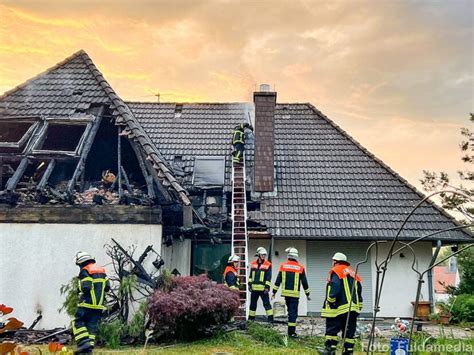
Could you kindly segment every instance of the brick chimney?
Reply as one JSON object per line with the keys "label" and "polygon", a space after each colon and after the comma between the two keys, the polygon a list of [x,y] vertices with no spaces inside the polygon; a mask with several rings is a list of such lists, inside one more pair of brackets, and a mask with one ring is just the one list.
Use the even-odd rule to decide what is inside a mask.
{"label": "brick chimney", "polygon": [[274,120],[277,92],[270,92],[270,87],[266,84],[262,84],[259,91],[254,93],[255,117],[255,154],[254,161],[255,165],[254,170],[255,192],[272,192],[274,189]]}

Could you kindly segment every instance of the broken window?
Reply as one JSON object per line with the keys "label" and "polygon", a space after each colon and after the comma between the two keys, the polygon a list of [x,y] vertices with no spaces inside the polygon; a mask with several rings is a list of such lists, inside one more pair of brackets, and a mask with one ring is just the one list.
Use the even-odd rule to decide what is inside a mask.
{"label": "broken window", "polygon": [[209,189],[209,188],[220,187],[224,185],[225,161],[225,157],[213,157],[208,156],[204,157],[196,157],[194,167],[193,184],[194,186]]}
{"label": "broken window", "polygon": [[0,148],[14,148],[18,149],[24,146],[25,144],[31,136],[37,124],[33,121],[23,121],[18,120],[14,121],[0,121]]}
{"label": "broken window", "polygon": [[49,153],[53,152],[60,153],[62,152],[71,153],[78,155],[82,144],[90,125],[87,125],[87,122],[77,122],[73,123],[69,122],[53,121],[49,121],[42,127],[41,138],[35,144],[33,151],[33,153]]}

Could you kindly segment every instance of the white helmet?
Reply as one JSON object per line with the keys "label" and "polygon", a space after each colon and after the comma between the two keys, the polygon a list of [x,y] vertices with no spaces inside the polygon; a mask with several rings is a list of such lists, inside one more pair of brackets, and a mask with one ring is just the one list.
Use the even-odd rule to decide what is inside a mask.
{"label": "white helmet", "polygon": [[268,255],[267,250],[263,247],[258,247],[256,251],[256,256],[261,255]]}
{"label": "white helmet", "polygon": [[299,254],[297,249],[293,247],[288,247],[290,248],[285,249],[285,252],[288,253],[288,258],[295,258],[295,259],[299,258]]}
{"label": "white helmet", "polygon": [[240,260],[240,256],[233,254],[228,258],[228,263],[234,262],[238,262]]}
{"label": "white helmet", "polygon": [[332,260],[337,261],[342,261],[347,262],[347,256],[345,254],[338,252],[336,252],[332,258]]}
{"label": "white helmet", "polygon": [[89,253],[85,252],[78,252],[74,258],[74,261],[76,265],[79,265],[85,262],[90,260],[95,261],[94,257],[92,257]]}

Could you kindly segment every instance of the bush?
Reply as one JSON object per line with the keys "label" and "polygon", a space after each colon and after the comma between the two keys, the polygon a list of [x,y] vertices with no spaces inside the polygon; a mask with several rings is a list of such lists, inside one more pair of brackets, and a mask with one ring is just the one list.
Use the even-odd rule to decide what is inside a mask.
{"label": "bush", "polygon": [[117,319],[109,322],[101,322],[99,325],[99,334],[98,334],[100,342],[107,348],[116,349],[120,348],[121,340],[122,336],[126,330],[126,325],[121,320]]}
{"label": "bush", "polygon": [[470,294],[462,294],[457,296],[453,302],[451,312],[453,316],[453,321],[458,322],[474,322],[474,295]]}
{"label": "bush", "polygon": [[234,315],[238,311],[240,304],[238,292],[232,290],[223,285],[215,284],[204,275],[198,276],[175,277],[170,284],[169,291],[167,292],[160,290],[155,291],[149,302],[148,313],[156,332],[165,335],[174,336],[179,339],[190,340],[202,337],[206,330],[213,326],[217,326],[228,322]]}
{"label": "bush", "polygon": [[79,281],[78,277],[73,277],[68,284],[62,285],[60,288],[60,294],[67,296],[61,307],[58,311],[61,312],[65,310],[70,317],[74,316],[76,312],[78,307],[80,290],[79,289]]}

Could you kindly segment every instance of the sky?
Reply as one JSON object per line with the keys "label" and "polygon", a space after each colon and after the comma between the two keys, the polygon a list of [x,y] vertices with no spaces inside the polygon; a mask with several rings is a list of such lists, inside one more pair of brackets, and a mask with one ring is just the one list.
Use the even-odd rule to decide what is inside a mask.
{"label": "sky", "polygon": [[302,1],[263,0],[243,1],[218,0],[192,1],[52,0],[16,1],[0,0],[0,94],[52,66],[80,49],[84,49],[123,100],[156,101],[155,93],[160,92],[162,102],[250,102],[259,84],[268,83],[277,93],[279,103],[311,102],[369,150],[417,187],[423,170],[455,172],[463,167],[459,148],[461,126],[469,127],[469,113],[474,111],[474,0],[426,1],[390,0]]}

